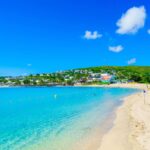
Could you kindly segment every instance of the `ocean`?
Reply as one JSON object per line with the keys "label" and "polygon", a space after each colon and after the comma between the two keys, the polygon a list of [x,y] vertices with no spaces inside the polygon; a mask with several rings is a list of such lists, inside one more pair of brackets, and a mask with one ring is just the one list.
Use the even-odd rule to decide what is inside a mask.
{"label": "ocean", "polygon": [[89,149],[97,146],[104,131],[110,129],[110,123],[107,123],[109,119],[113,118],[114,112],[117,107],[121,104],[124,97],[136,92],[138,91],[134,89],[124,88],[109,88],[87,87],[16,87],[12,88],[0,88],[0,150],[89,150]]}

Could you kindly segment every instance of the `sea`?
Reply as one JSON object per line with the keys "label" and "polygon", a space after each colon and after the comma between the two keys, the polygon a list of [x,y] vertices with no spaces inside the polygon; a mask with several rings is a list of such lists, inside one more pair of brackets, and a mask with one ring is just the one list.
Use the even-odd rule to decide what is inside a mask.
{"label": "sea", "polygon": [[10,87],[8,88],[0,88],[0,150],[88,150],[92,150],[96,149],[99,145],[103,134],[109,130],[113,124],[113,120],[115,117],[115,110],[120,106],[123,101],[124,97],[135,93],[139,90],[127,88],[112,88],[90,87]]}

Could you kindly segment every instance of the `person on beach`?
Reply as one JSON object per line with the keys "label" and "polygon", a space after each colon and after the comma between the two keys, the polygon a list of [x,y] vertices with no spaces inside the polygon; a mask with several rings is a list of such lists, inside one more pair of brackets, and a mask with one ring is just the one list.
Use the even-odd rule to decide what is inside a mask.
{"label": "person on beach", "polygon": [[146,104],[146,90],[144,88],[143,92],[144,96],[144,104]]}

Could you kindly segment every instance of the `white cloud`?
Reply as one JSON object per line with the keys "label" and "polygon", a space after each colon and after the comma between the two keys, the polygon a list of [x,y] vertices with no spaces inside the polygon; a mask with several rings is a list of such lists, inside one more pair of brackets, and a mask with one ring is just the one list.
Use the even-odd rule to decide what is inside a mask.
{"label": "white cloud", "polygon": [[143,27],[144,27],[146,16],[146,11],[144,6],[139,6],[141,7],[133,7],[127,10],[128,11],[124,14],[122,16],[117,22],[116,25],[119,27],[116,32],[119,34],[133,34],[137,32],[138,32],[139,29]]}
{"label": "white cloud", "polygon": [[136,58],[133,58],[129,60],[128,59],[128,63],[127,61],[128,65],[130,65],[136,63]]}
{"label": "white cloud", "polygon": [[150,29],[147,30],[148,34],[150,34]]}
{"label": "white cloud", "polygon": [[85,33],[84,38],[90,40],[90,39],[93,40],[97,39],[102,37],[102,34],[98,33],[98,31],[93,31],[95,32],[89,31],[85,31]]}
{"label": "white cloud", "polygon": [[119,46],[109,46],[109,50],[113,52],[118,53],[122,51],[123,50],[123,46],[121,45],[117,45]]}

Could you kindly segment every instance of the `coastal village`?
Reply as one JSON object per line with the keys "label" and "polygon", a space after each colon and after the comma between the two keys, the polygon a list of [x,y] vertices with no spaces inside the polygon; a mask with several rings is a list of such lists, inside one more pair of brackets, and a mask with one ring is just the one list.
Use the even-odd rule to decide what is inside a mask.
{"label": "coastal village", "polygon": [[[49,86],[62,85],[64,86],[69,85],[73,86],[74,85],[93,85],[119,83],[129,83],[133,82],[142,83],[149,83],[150,81],[150,69],[148,66],[146,69],[143,67],[92,67],[94,68],[82,69],[76,69],[64,71],[59,71],[55,73],[49,73],[33,74],[25,76],[7,77],[0,76],[0,86]],[[141,72],[144,70],[146,72]]]}
{"label": "coastal village", "polygon": [[[70,73],[64,72],[58,72],[54,74],[44,74],[30,75],[29,77],[25,76],[11,77],[0,77],[0,85],[3,86],[9,86],[22,85],[20,86],[29,85],[50,85],[48,86],[57,85],[77,85],[88,84],[99,83],[108,84],[118,82],[115,80],[115,76],[108,73],[97,73],[89,72],[85,70],[74,70],[72,72],[74,75],[70,75],[71,72],[68,72]],[[80,77],[80,78],[76,76],[75,75],[75,74],[79,76],[79,75],[82,76],[83,74],[83,77]],[[61,83],[58,79],[58,75],[60,79],[61,77]],[[51,79],[57,78],[57,80],[55,81]]]}

